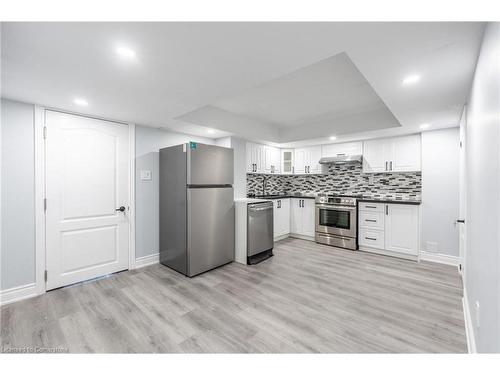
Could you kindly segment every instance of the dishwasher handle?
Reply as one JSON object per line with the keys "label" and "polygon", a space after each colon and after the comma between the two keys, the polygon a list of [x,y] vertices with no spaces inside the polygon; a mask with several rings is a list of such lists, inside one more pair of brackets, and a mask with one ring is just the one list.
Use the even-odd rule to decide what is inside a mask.
{"label": "dishwasher handle", "polygon": [[271,210],[273,209],[273,206],[267,206],[263,207],[249,207],[249,211],[254,212],[260,211]]}

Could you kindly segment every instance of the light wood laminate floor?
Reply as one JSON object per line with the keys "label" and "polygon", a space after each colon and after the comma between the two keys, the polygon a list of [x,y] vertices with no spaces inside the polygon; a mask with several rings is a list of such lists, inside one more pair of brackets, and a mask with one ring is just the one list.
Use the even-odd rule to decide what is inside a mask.
{"label": "light wood laminate floor", "polygon": [[233,263],[191,279],[159,264],[132,271],[127,271],[102,279],[52,291],[38,297],[4,306],[1,310],[1,345],[3,349],[22,347],[64,348],[71,352],[293,352],[356,353],[379,352],[467,352],[463,317],[461,280],[456,268],[427,262],[419,263],[378,255],[338,249],[302,240],[289,238],[276,243],[274,257],[256,266],[246,266]]}

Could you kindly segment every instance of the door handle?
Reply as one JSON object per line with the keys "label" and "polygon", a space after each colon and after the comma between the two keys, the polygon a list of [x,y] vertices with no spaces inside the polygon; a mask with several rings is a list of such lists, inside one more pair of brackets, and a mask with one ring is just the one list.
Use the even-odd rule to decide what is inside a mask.
{"label": "door handle", "polygon": [[456,221],[457,223],[461,223],[465,224],[465,219],[457,219]]}
{"label": "door handle", "polygon": [[388,163],[386,160],[385,165],[385,171],[388,171]]}
{"label": "door handle", "polygon": [[124,212],[126,210],[125,206],[121,206],[118,208],[114,210],[117,211]]}
{"label": "door handle", "polygon": [[385,209],[386,207],[386,215],[388,215],[388,205],[386,205]]}
{"label": "door handle", "polygon": [[393,163],[394,162],[390,161],[390,171],[394,170],[393,169],[392,167]]}

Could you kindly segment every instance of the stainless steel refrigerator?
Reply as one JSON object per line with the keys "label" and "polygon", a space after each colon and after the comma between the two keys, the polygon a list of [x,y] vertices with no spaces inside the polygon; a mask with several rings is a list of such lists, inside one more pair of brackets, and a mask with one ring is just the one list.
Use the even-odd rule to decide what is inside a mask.
{"label": "stainless steel refrigerator", "polygon": [[186,275],[191,277],[230,262],[234,260],[235,239],[234,212],[233,175],[234,158],[232,149],[192,142],[186,144],[160,149],[160,263]]}

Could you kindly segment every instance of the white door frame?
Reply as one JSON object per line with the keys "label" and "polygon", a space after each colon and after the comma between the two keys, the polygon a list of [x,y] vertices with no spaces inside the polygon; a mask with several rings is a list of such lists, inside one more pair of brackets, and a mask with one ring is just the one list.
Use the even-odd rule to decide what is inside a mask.
{"label": "white door frame", "polygon": [[35,276],[36,292],[38,295],[46,292],[45,274],[46,266],[46,218],[44,205],[46,184],[45,181],[45,171],[46,167],[44,130],[45,124],[45,111],[49,110],[107,121],[113,122],[128,126],[129,132],[129,230],[129,247],[128,252],[129,256],[128,269],[134,269],[136,261],[135,238],[135,124],[122,122],[101,118],[40,106],[35,106],[34,117],[34,138],[35,160],[35,257],[36,261]]}
{"label": "white door frame", "polygon": [[[467,250],[466,246],[467,242],[467,232],[466,230],[468,222],[467,211],[467,136],[467,103],[463,108],[460,123],[460,166],[459,164],[460,172],[459,195],[460,199],[459,206],[459,219],[465,220],[465,224],[457,224],[463,226],[463,228],[459,228],[459,253],[460,271],[465,286],[466,273],[467,275],[466,266],[467,257],[466,256]],[[461,233],[462,229],[464,237],[462,242]]]}

